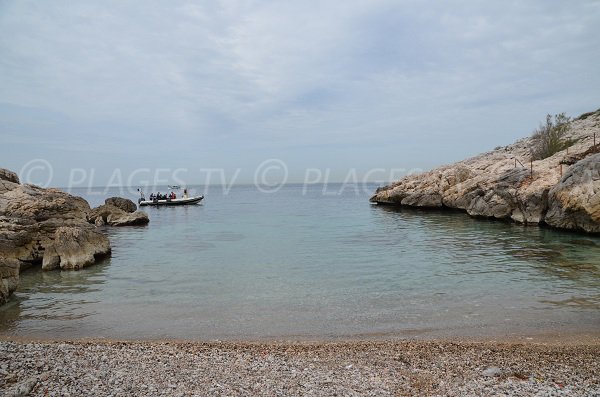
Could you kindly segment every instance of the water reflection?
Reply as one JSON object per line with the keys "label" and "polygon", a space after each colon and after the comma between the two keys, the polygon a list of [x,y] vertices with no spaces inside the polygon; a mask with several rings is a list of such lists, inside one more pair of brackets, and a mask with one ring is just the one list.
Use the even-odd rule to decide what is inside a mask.
{"label": "water reflection", "polygon": [[43,271],[38,267],[29,268],[21,273],[18,291],[7,304],[0,309],[0,329],[15,330],[25,321],[34,323],[48,321],[65,321],[81,319],[89,316],[94,313],[86,310],[93,304],[100,302],[97,297],[106,281],[106,275],[112,259],[108,257],[102,259],[94,265],[77,271]]}
{"label": "water reflection", "polygon": [[[396,234],[398,238],[390,239],[393,243],[406,244],[406,238],[428,250],[441,250],[454,253],[459,257],[466,254],[472,259],[478,258],[482,270],[489,266],[495,267],[495,271],[522,272],[524,263],[547,279],[572,281],[572,287],[585,287],[600,288],[600,237],[582,234],[564,232],[536,226],[525,226],[501,221],[475,218],[459,212],[438,210],[423,210],[380,205],[372,207],[372,213],[383,226],[385,230],[385,235]],[[406,234],[417,234],[417,239]]]}

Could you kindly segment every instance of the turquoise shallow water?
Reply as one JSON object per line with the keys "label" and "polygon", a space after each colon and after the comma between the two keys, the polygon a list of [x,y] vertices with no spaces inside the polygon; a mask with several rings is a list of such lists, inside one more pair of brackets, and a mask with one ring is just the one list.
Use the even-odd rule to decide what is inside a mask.
{"label": "turquoise shallow water", "polygon": [[[600,329],[600,238],[472,218],[464,214],[451,212],[425,212],[370,205],[367,200],[374,187],[366,189],[336,186],[287,186],[272,194],[262,193],[253,186],[235,186],[226,194],[220,186],[196,190],[207,195],[203,205],[146,209],[152,222],[146,227],[107,228],[113,248],[112,257],[78,272],[43,272],[33,269],[23,272],[20,287],[9,304],[0,308],[0,335],[58,338],[83,337],[133,339],[157,338],[208,339],[321,338],[378,336],[409,337],[522,334],[569,329]],[[86,197],[94,206],[110,195],[123,194],[117,190],[91,192],[83,189],[71,192]]]}

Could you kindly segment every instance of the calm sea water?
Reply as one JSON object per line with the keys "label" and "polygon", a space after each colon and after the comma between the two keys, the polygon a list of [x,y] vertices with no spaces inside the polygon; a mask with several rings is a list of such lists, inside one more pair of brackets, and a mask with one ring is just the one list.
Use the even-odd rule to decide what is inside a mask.
{"label": "calm sea water", "polygon": [[[72,272],[28,270],[22,273],[21,284],[10,303],[0,308],[0,334],[55,338],[81,337],[134,339],[155,338],[211,339],[322,338],[383,336],[414,337],[433,335],[501,335],[572,329],[600,329],[600,238],[491,221],[475,220],[461,213],[402,210],[368,204],[369,190],[330,186],[296,186],[290,185],[273,194],[260,193],[254,186],[235,186],[226,195],[221,187],[210,187],[203,205],[146,209],[152,222],[146,227],[107,228],[113,248],[112,257],[84,270]],[[120,191],[108,191],[101,195],[73,190],[96,205]]]}

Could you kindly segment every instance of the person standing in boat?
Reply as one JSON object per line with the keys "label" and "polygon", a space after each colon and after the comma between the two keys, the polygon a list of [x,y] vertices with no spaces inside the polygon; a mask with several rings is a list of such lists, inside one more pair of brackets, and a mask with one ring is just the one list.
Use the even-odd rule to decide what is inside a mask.
{"label": "person standing in boat", "polygon": [[188,198],[187,188],[184,189],[183,198],[186,199]]}

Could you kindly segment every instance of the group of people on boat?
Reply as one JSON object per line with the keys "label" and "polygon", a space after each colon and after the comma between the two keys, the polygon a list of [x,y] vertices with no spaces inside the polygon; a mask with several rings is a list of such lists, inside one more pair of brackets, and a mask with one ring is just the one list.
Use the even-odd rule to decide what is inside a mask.
{"label": "group of people on boat", "polygon": [[[150,202],[151,201],[166,200],[173,200],[177,199],[177,196],[175,192],[172,191],[168,194],[161,194],[160,192],[156,193],[151,193],[149,197]],[[141,188],[137,190],[140,192],[140,200],[142,201],[146,201],[146,199],[144,193]],[[188,193],[187,189],[184,189],[183,194],[183,198],[186,199],[188,198]]]}
{"label": "group of people on boat", "polygon": [[[155,194],[156,193],[151,193],[149,197],[149,200],[153,201],[158,200],[172,200],[177,199],[177,196],[175,192],[172,191],[168,194],[162,194],[159,192]],[[188,196],[187,189],[184,189],[183,198],[187,198]]]}
{"label": "group of people on boat", "polygon": [[188,197],[188,189],[183,189],[183,196],[179,198],[177,196],[173,191],[167,194],[155,193],[151,193],[147,200],[141,188],[139,188],[140,196],[137,203],[141,206],[152,205],[158,206],[159,205],[178,205],[195,204],[200,202],[205,196],[199,195],[201,196]]}
{"label": "group of people on boat", "polygon": [[150,194],[149,198],[151,201],[158,200],[166,200],[171,199],[169,200],[175,199],[177,198],[176,194],[173,191],[169,194],[162,194],[159,192],[155,194],[153,193]]}

